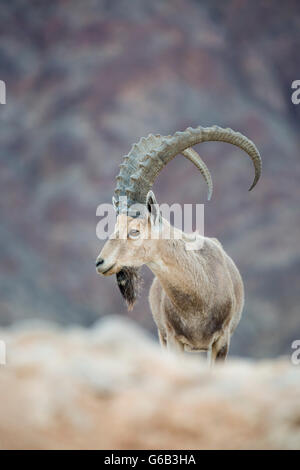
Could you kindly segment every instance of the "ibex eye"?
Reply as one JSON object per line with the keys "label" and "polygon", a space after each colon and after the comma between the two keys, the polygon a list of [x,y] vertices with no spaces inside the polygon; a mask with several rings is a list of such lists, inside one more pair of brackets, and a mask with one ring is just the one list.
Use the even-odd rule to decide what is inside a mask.
{"label": "ibex eye", "polygon": [[129,233],[129,237],[133,239],[135,239],[139,237],[140,233],[140,231],[135,229],[131,230]]}

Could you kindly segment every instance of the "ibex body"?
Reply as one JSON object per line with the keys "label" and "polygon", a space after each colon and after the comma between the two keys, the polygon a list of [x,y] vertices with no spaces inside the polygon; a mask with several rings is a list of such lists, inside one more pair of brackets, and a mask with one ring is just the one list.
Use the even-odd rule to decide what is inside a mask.
{"label": "ibex body", "polygon": [[225,252],[219,242],[215,239],[204,237],[202,241],[203,246],[200,250],[186,251],[185,242],[178,240],[163,244],[158,251],[161,255],[160,262],[151,262],[150,267],[156,276],[151,287],[149,298],[152,313],[158,328],[159,336],[162,346],[179,351],[208,351],[212,363],[217,359],[225,359],[229,348],[230,338],[240,319],[244,302],[244,291],[241,277],[234,263]]}
{"label": "ibex body", "polygon": [[[116,274],[120,289],[130,308],[135,300],[139,281],[138,268],[145,264],[151,269],[155,276],[150,292],[149,299],[153,316],[157,326],[162,346],[175,351],[208,351],[212,365],[216,359],[224,360],[227,355],[231,336],[240,319],[244,302],[244,291],[242,279],[236,266],[216,239],[202,236],[198,234],[188,235],[173,227],[161,216],[154,194],[150,189],[156,176],[164,165],[177,154],[181,153],[196,165],[208,184],[210,197],[212,190],[211,178],[207,168],[197,153],[190,146],[206,140],[220,140],[234,144],[245,150],[252,159],[255,169],[255,178],[250,190],[255,185],[259,178],[261,170],[261,160],[255,145],[245,137],[229,129],[215,127],[209,128],[188,129],[173,136],[149,136],[133,146],[130,152],[124,159],[118,179],[118,183],[113,202],[118,215],[114,232],[103,248],[96,262],[98,272],[105,275]],[[143,205],[145,210],[137,212],[127,208],[137,204]],[[121,196],[126,196],[129,200],[128,206],[123,206]],[[191,243],[196,243],[199,249],[188,249]]]}

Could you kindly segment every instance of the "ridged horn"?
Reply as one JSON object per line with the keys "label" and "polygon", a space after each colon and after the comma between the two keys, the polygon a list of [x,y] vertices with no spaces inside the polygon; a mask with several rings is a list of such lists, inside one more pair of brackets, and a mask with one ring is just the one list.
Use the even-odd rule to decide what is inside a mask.
{"label": "ridged horn", "polygon": [[[253,189],[260,177],[262,164],[260,155],[254,143],[249,139],[243,135],[228,128],[226,129],[215,126],[205,128],[200,126],[196,128],[188,128],[182,132],[177,132],[172,136],[149,135],[147,138],[142,138],[138,143],[133,145],[128,155],[125,156],[126,165],[122,167],[118,176],[118,184],[115,191],[117,208],[120,210],[119,203],[120,196],[127,196],[127,203],[128,207],[137,203],[144,204],[146,201],[146,197],[156,178],[159,173],[166,164],[178,154],[182,153],[191,147],[202,142],[213,141],[221,141],[233,144],[246,152],[252,160],[255,170],[255,174],[253,182],[249,190]],[[191,159],[191,153],[189,150],[187,158]],[[193,153],[193,164],[195,155]]]}
{"label": "ridged horn", "polygon": [[182,152],[183,156],[184,156],[194,164],[199,170],[204,179],[208,186],[208,194],[207,199],[210,200],[212,195],[213,187],[213,185],[211,175],[208,169],[208,168],[200,156],[194,149],[190,148],[188,148]]}

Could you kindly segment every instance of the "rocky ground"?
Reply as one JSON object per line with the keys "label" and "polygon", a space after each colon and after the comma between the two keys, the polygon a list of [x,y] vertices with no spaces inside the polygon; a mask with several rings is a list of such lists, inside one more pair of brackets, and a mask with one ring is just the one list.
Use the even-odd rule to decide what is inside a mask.
{"label": "rocky ground", "polygon": [[208,370],[205,360],[193,354],[181,359],[165,356],[145,332],[130,321],[118,316],[112,316],[102,320],[91,329],[77,328],[62,329],[50,324],[25,323],[0,331],[0,337],[7,344],[7,364],[0,367],[0,449],[252,449],[300,449],[300,407],[299,402],[300,376],[298,368],[285,358],[272,361],[255,362],[243,360],[230,360],[226,366],[218,367],[212,372]]}

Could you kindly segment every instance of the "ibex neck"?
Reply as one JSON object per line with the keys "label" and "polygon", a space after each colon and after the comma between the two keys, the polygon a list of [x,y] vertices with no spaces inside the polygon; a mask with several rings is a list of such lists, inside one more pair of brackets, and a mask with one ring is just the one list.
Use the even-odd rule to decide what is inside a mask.
{"label": "ibex neck", "polygon": [[156,275],[167,294],[177,305],[177,300],[183,295],[186,297],[196,298],[190,295],[199,289],[196,286],[200,284],[203,276],[203,266],[201,262],[201,252],[187,249],[189,243],[195,243],[191,237],[189,241],[181,239],[161,240],[158,243],[158,249],[155,258],[148,265],[152,272]]}

